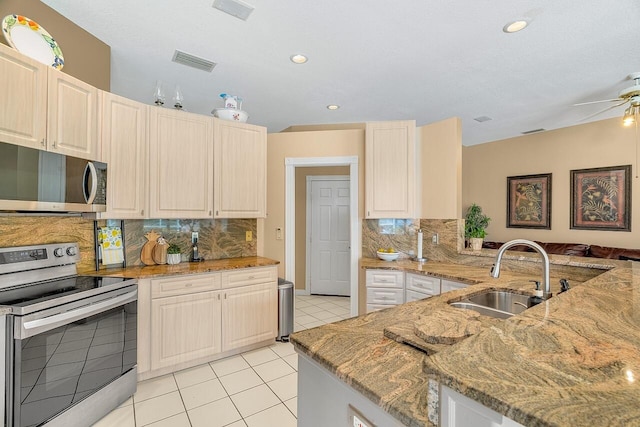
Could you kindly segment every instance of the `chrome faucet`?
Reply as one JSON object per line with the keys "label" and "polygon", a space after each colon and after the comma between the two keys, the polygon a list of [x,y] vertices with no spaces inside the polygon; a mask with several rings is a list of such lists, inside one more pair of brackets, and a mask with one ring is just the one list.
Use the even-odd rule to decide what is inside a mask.
{"label": "chrome faucet", "polygon": [[533,241],[522,239],[514,239],[503,244],[498,250],[496,257],[495,263],[491,270],[491,276],[495,278],[499,277],[501,261],[505,251],[511,247],[518,245],[525,245],[537,251],[543,259],[542,284],[544,288],[543,299],[549,299],[552,295],[550,289],[549,266],[550,264],[548,255],[542,247]]}

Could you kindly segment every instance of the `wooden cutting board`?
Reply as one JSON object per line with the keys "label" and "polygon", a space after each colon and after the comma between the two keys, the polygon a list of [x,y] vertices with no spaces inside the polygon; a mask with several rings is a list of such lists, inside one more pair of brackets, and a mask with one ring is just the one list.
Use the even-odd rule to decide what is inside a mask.
{"label": "wooden cutting board", "polygon": [[153,230],[145,234],[148,241],[143,245],[141,253],[141,261],[146,265],[154,265],[156,264],[153,258],[153,250],[157,243],[157,239],[162,236]]}

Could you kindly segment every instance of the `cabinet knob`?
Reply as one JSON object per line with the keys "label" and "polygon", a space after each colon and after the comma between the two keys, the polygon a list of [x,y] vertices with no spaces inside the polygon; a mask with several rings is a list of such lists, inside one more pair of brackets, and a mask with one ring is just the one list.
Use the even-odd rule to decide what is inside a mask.
{"label": "cabinet knob", "polygon": [[256,277],[252,275],[247,278],[250,279],[250,280],[255,278]]}
{"label": "cabinet knob", "polygon": [[143,208],[140,212],[140,213],[143,217],[144,213],[144,209]]}
{"label": "cabinet knob", "polygon": [[212,216],[212,212],[211,209],[209,212],[209,216]]}
{"label": "cabinet knob", "polygon": [[53,147],[56,148],[57,147],[57,143],[54,139],[53,143]]}
{"label": "cabinet knob", "polygon": [[220,294],[218,294],[217,297],[218,300],[222,299],[220,298]]}
{"label": "cabinet knob", "polygon": [[44,137],[41,141],[41,145],[44,146],[45,146],[45,141]]}

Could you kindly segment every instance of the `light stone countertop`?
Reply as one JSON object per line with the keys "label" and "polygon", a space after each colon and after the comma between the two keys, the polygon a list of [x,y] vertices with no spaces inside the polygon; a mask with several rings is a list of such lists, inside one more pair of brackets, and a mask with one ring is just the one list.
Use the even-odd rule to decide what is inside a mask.
{"label": "light stone countertop", "polygon": [[[293,334],[291,339],[297,350],[310,357],[407,426],[431,426],[428,416],[429,379],[435,380],[526,426],[640,425],[640,385],[635,380],[640,374],[640,268],[633,263],[606,272],[578,286],[572,281],[572,289],[506,321],[481,316],[481,332],[454,345],[434,344],[427,348],[430,355],[397,341],[402,341],[399,332],[411,332],[417,320],[430,318],[447,319],[454,309],[446,303],[487,288],[508,288],[530,293],[532,276],[504,272],[499,279],[489,278],[487,268],[481,268],[428,262],[417,266],[411,261],[394,262],[394,269],[426,273],[475,285],[468,288]],[[362,260],[361,268],[391,268],[390,263],[379,264],[378,260]],[[552,291],[557,292],[556,281],[552,279]]]}

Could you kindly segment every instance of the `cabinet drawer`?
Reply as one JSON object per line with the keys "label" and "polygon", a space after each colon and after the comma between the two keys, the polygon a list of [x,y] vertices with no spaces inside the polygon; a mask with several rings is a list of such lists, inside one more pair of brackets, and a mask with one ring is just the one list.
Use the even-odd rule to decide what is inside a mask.
{"label": "cabinet drawer", "polygon": [[440,279],[434,277],[423,275],[414,274],[406,273],[406,289],[414,291],[431,295],[436,295],[440,294]]}
{"label": "cabinet drawer", "polygon": [[442,279],[441,284],[441,291],[442,293],[454,290],[463,289],[469,286],[469,285],[463,283],[451,281],[450,280]]}
{"label": "cabinet drawer", "polygon": [[403,288],[404,280],[403,281],[404,275],[403,271],[385,270],[366,270],[366,287],[374,287]]}
{"label": "cabinet drawer", "polygon": [[156,298],[182,295],[200,292],[220,289],[220,273],[214,273],[202,275],[188,275],[176,276],[165,278],[151,279],[151,294],[152,298]]}
{"label": "cabinet drawer", "polygon": [[387,304],[391,305],[402,304],[404,301],[404,289],[376,288],[367,288],[367,304]]}
{"label": "cabinet drawer", "polygon": [[413,291],[407,289],[406,292],[406,302],[416,301],[419,300],[432,297],[433,295],[431,294]]}
{"label": "cabinet drawer", "polygon": [[366,313],[377,311],[388,308],[393,307],[393,305],[375,304],[367,304],[366,309]]}
{"label": "cabinet drawer", "polygon": [[277,267],[258,267],[260,268],[255,268],[235,270],[226,271],[222,272],[222,288],[226,289],[227,288],[257,284],[268,282],[277,281]]}

